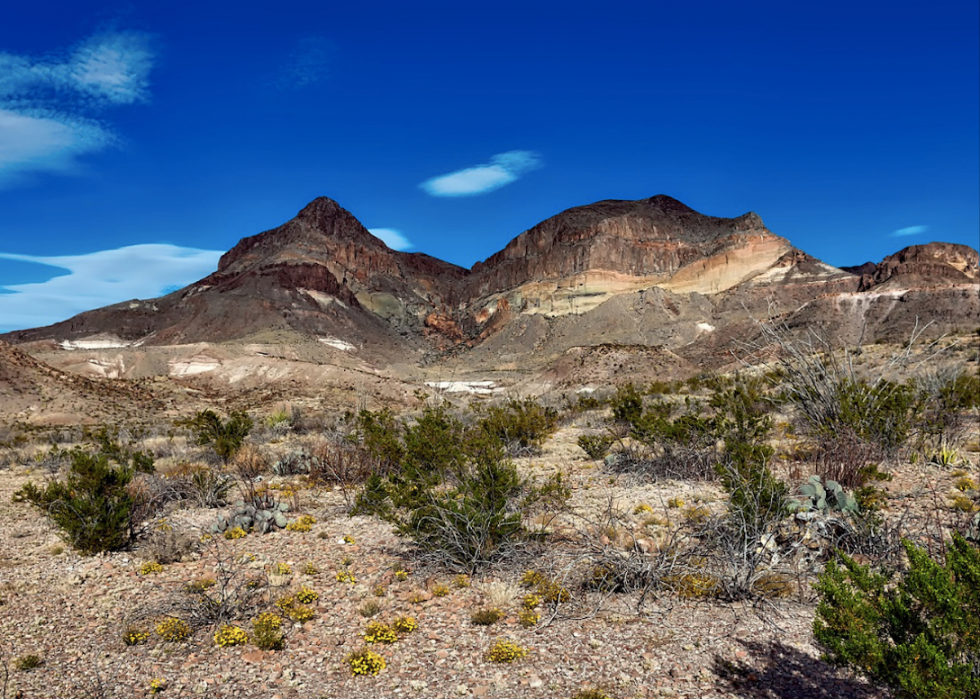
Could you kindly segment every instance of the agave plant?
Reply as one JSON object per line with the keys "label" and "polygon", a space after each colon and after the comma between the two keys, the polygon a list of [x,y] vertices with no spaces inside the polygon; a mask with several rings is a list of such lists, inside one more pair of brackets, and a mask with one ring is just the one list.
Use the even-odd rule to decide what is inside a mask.
{"label": "agave plant", "polygon": [[798,489],[805,499],[798,499],[790,503],[791,509],[797,511],[815,511],[823,513],[838,512],[849,514],[856,514],[859,509],[858,504],[854,496],[846,492],[840,484],[833,480],[822,481],[821,476],[814,475]]}

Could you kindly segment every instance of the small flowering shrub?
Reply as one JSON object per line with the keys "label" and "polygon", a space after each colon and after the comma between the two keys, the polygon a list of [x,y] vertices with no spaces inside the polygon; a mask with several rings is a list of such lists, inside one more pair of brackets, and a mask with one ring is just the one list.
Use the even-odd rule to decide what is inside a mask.
{"label": "small flowering shrub", "polygon": [[281,630],[282,624],[282,618],[276,614],[267,612],[260,615],[252,620],[253,631],[252,636],[252,641],[256,647],[262,650],[279,650],[283,648],[284,644],[284,638]]}
{"label": "small flowering shrub", "polygon": [[395,643],[398,639],[396,631],[389,625],[379,622],[370,622],[367,626],[364,636],[364,640],[369,643],[381,643],[388,644]]}
{"label": "small flowering shrub", "polygon": [[500,620],[504,615],[500,609],[494,608],[484,608],[473,613],[471,617],[471,623],[480,626],[488,626],[493,624]]}
{"label": "small flowering shrub", "polygon": [[303,532],[309,532],[316,521],[312,516],[307,515],[303,515],[296,520],[287,524],[286,529],[290,531]]}
{"label": "small flowering shrub", "polygon": [[157,574],[163,571],[163,566],[159,563],[155,561],[149,561],[141,565],[138,571],[140,575],[146,575]]}
{"label": "small flowering shrub", "polygon": [[343,543],[350,545],[354,545],[356,542],[353,536],[349,535],[344,535],[343,539]]}
{"label": "small flowering shrub", "polygon": [[642,503],[636,506],[633,511],[633,515],[638,515],[652,513],[653,511],[652,507],[648,504]]}
{"label": "small flowering shrub", "polygon": [[522,599],[522,607],[528,610],[532,610],[539,606],[543,598],[533,593],[525,595]]}
{"label": "small flowering shrub", "polygon": [[155,678],[150,681],[149,685],[150,693],[155,695],[160,693],[166,689],[167,683],[165,679],[161,678]]}
{"label": "small flowering shrub", "polygon": [[318,593],[309,587],[303,586],[296,594],[296,600],[303,604],[311,604],[317,601],[319,597]]}
{"label": "small flowering shrub", "polygon": [[199,594],[204,592],[212,587],[216,584],[216,580],[214,578],[207,577],[196,579],[187,583],[183,587],[184,591],[191,594]]}
{"label": "small flowering shrub", "polygon": [[229,529],[223,533],[224,538],[230,540],[234,540],[244,538],[247,536],[247,533],[242,527],[239,526]]}
{"label": "small flowering shrub", "polygon": [[276,562],[271,568],[271,574],[283,576],[292,574],[292,569],[290,565],[286,563],[282,562]]}
{"label": "small flowering shrub", "polygon": [[668,507],[674,509],[678,509],[684,506],[685,502],[682,498],[678,497],[674,497],[667,500]]}
{"label": "small flowering shrub", "polygon": [[339,582],[344,582],[352,584],[356,583],[356,577],[348,570],[341,570],[336,573],[336,580]]}
{"label": "small flowering shrub", "polygon": [[399,634],[410,634],[418,628],[418,622],[414,617],[408,616],[402,616],[397,618],[396,618],[392,624],[392,628]]}
{"label": "small flowering shrub", "polygon": [[214,643],[220,647],[226,647],[240,645],[247,643],[249,639],[247,633],[239,627],[230,625],[224,625],[214,635]]}
{"label": "small flowering shrub", "polygon": [[385,597],[387,594],[387,590],[383,585],[379,584],[374,588],[373,592],[374,596],[379,597]]}
{"label": "small flowering shrub", "polygon": [[556,582],[552,581],[538,588],[538,592],[546,602],[553,603],[564,603],[569,601],[571,597],[567,589]]}
{"label": "small flowering shrub", "polygon": [[542,586],[548,582],[546,576],[538,571],[528,569],[524,572],[520,578],[519,583],[521,586],[529,589]]}
{"label": "small flowering shrub", "polygon": [[155,628],[156,633],[162,638],[167,641],[174,642],[181,642],[186,640],[191,634],[190,626],[184,621],[175,617],[166,617],[157,624]]}
{"label": "small flowering shrub", "polygon": [[319,568],[312,562],[306,562],[301,572],[305,575],[311,576],[315,575],[319,573]]}
{"label": "small flowering shrub", "polygon": [[537,625],[541,618],[540,614],[533,609],[525,609],[520,610],[518,617],[518,620],[521,626],[525,628],[530,628]]}
{"label": "small flowering shrub", "polygon": [[432,588],[431,592],[434,597],[445,597],[449,595],[450,591],[448,586],[444,584],[437,584]]}
{"label": "small flowering shrub", "polygon": [[469,588],[471,584],[471,581],[469,576],[465,574],[459,574],[454,577],[452,583],[455,588],[460,589]]}
{"label": "small flowering shrub", "polygon": [[344,663],[350,667],[353,676],[366,675],[377,675],[387,666],[384,657],[368,649],[361,649],[350,654],[344,659]]}
{"label": "small flowering shrub", "polygon": [[315,617],[315,610],[298,602],[295,597],[290,596],[282,598],[276,602],[276,606],[289,618],[300,623],[307,621]]}
{"label": "small flowering shrub", "polygon": [[402,570],[395,571],[395,576],[396,580],[400,581],[404,581],[408,579],[409,575],[408,571]]}
{"label": "small flowering shrub", "polygon": [[487,652],[486,659],[491,662],[498,663],[509,663],[527,656],[528,650],[516,643],[510,641],[498,640],[494,644]]}
{"label": "small flowering shrub", "polygon": [[144,629],[131,625],[126,628],[123,634],[123,640],[126,645],[129,646],[141,645],[147,642],[150,634]]}

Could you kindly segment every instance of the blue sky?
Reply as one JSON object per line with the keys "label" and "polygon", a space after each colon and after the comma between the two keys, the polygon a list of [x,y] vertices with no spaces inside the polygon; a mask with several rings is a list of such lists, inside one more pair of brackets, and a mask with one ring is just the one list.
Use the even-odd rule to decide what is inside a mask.
{"label": "blue sky", "polygon": [[733,217],[754,209],[772,230],[820,259],[840,266],[878,259],[907,245],[937,240],[977,245],[980,228],[980,19],[977,0],[930,2],[616,2],[592,3],[492,2],[117,2],[113,0],[37,0],[0,7],[0,331],[47,324],[114,301],[155,296],[204,276],[239,238],[280,225],[317,195],[331,196],[394,247],[422,251],[464,266],[486,258],[531,225],[566,208],[608,198],[633,199],[666,193],[707,214]]}

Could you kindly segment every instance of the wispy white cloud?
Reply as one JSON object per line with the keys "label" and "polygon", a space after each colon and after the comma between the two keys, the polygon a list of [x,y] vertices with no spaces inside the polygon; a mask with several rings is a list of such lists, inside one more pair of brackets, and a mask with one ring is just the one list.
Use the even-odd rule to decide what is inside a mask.
{"label": "wispy white cloud", "polygon": [[486,193],[500,188],[517,180],[522,174],[543,166],[539,155],[531,151],[516,150],[494,155],[489,163],[478,165],[433,178],[421,183],[420,187],[432,196],[447,197],[472,196]]}
{"label": "wispy white cloud", "polygon": [[412,248],[413,244],[398,230],[389,228],[375,228],[368,229],[370,233],[381,240],[390,248],[394,250],[403,251]]}
{"label": "wispy white cloud", "polygon": [[903,237],[923,234],[928,231],[929,227],[925,225],[916,225],[898,229],[891,234],[892,237]]}
{"label": "wispy white cloud", "polygon": [[149,74],[155,58],[147,35],[134,32],[106,32],[92,36],[73,49],[55,58],[37,58],[0,52],[0,186],[10,183],[19,175],[31,172],[67,172],[73,169],[79,156],[98,151],[118,142],[106,124],[93,118],[93,114],[113,106],[126,105],[148,100]]}
{"label": "wispy white cloud", "polygon": [[326,78],[337,46],[330,40],[321,36],[310,36],[300,40],[288,58],[286,63],[280,73],[279,88],[303,88],[320,82]]}
{"label": "wispy white cloud", "polygon": [[0,286],[0,331],[42,326],[63,320],[84,311],[136,298],[154,298],[206,276],[215,270],[222,252],[181,247],[165,244],[142,244],[72,256],[40,256],[0,253],[0,258],[29,262],[64,269],[69,273],[41,282]]}

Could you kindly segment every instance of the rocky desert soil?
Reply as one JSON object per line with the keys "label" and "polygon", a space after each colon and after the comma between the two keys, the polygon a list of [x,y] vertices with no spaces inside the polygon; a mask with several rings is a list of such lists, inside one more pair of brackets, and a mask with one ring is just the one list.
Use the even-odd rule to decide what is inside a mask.
{"label": "rocky desert soil", "polygon": [[[572,549],[557,536],[541,559],[525,559],[468,580],[466,586],[450,572],[428,568],[414,560],[409,546],[375,517],[348,517],[342,491],[302,487],[302,479],[270,479],[273,488],[299,487],[297,511],[317,520],[309,532],[282,531],[232,540],[216,538],[156,573],[141,574],[141,567],[155,557],[148,531],[133,550],[82,558],[64,546],[55,528],[28,505],[11,502],[11,494],[27,480],[43,480],[47,474],[27,459],[0,472],[0,645],[8,672],[5,697],[134,697],[154,695],[151,682],[161,680],[160,696],[322,699],[365,699],[375,697],[423,697],[570,698],[585,688],[599,687],[616,699],[662,696],[716,698],[886,697],[883,693],[821,661],[811,633],[816,600],[806,581],[789,598],[733,604],[661,594],[641,600],[638,595],[604,594],[571,587],[572,602],[544,611],[539,625],[524,629],[517,621],[524,590],[517,585],[523,569],[553,565]],[[240,575],[269,576],[273,597],[304,584],[318,593],[314,619],[288,626],[284,650],[263,652],[250,645],[221,648],[213,640],[214,628],[198,628],[186,642],[165,642],[152,631],[154,620],[187,597],[181,590],[189,582],[215,576],[220,560]],[[714,484],[674,481],[653,484],[609,475],[583,454],[575,439],[597,419],[588,415],[561,429],[539,456],[518,460],[523,473],[539,475],[560,469],[571,477],[573,509],[592,521],[611,505],[622,513],[624,526],[639,530],[648,512],[633,514],[639,504],[670,518],[672,497],[717,507],[722,494]],[[888,486],[891,511],[924,516],[953,487],[950,469],[906,464]],[[360,612],[373,602],[381,607],[374,621],[408,615],[417,619],[419,628],[391,645],[373,645],[388,663],[378,676],[352,676],[343,658],[360,646],[368,619]],[[172,529],[197,540],[220,512],[213,509],[183,508],[162,516]],[[488,662],[486,652],[497,639],[512,640],[529,650],[527,656],[508,664]],[[493,626],[474,626],[469,619],[474,609],[498,605],[506,616]],[[147,643],[129,646],[122,639],[128,624],[150,631]],[[32,670],[16,670],[17,661],[32,654],[43,662]],[[267,447],[281,453],[295,446],[295,437]],[[290,566],[291,575],[269,574],[280,562]],[[350,571],[355,581],[337,580],[341,571]],[[976,471],[976,454],[970,454],[970,468]]]}

